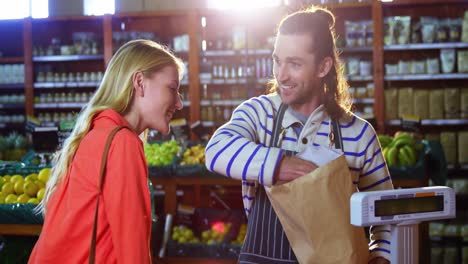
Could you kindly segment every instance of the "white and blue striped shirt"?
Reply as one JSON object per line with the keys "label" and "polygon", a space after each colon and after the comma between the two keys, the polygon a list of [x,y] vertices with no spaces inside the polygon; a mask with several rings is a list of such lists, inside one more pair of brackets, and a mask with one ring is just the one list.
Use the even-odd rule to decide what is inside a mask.
{"label": "white and blue striped shirt", "polygon": [[[216,131],[206,147],[206,165],[209,170],[225,175],[232,178],[242,180],[242,192],[244,205],[247,215],[249,214],[258,184],[269,186],[273,185],[273,178],[284,150],[300,152],[310,145],[333,147],[329,139],[331,131],[331,120],[323,105],[319,107],[310,115],[298,136],[292,126],[301,122],[288,109],[285,113],[281,126],[283,130],[280,137],[281,149],[268,147],[272,133],[275,114],[281,103],[281,98],[275,93],[252,98],[244,102],[234,111],[230,121],[223,125]],[[344,152],[354,183],[360,191],[380,190],[393,188],[388,169],[384,160],[376,134],[372,126],[366,121],[350,113],[339,120],[342,135]],[[390,226],[380,226],[371,228],[371,238],[370,249],[372,255],[385,257],[390,260]]]}

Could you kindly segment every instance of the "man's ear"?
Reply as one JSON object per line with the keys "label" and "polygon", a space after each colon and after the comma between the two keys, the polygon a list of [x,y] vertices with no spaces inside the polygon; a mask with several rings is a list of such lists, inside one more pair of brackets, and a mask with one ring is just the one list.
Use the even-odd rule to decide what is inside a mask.
{"label": "man's ear", "polygon": [[318,73],[318,77],[321,78],[325,77],[331,69],[333,65],[333,61],[331,57],[325,57],[321,62],[319,66]]}
{"label": "man's ear", "polygon": [[144,96],[144,84],[143,86],[144,77],[143,73],[140,71],[138,71],[133,74],[132,79],[133,87],[135,94],[140,96]]}

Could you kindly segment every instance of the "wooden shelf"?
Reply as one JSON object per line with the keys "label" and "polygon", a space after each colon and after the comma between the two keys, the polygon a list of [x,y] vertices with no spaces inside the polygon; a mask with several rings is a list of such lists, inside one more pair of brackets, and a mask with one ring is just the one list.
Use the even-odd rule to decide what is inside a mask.
{"label": "wooden shelf", "polygon": [[339,48],[338,50],[344,53],[355,52],[372,52],[373,50],[373,48],[371,47],[342,47],[344,48]]}
{"label": "wooden shelf", "polygon": [[[468,125],[468,119],[425,119],[420,121],[423,126],[449,126],[464,125]],[[401,124],[401,120],[389,120],[385,122],[386,125],[395,126],[400,126]]]}
{"label": "wooden shelf", "polygon": [[271,56],[273,50],[269,49],[242,49],[238,50],[211,50],[203,51],[200,56],[211,57],[222,57],[241,56],[249,55],[264,56]]}
{"label": "wooden shelf", "polygon": [[171,177],[167,178],[161,177],[150,177],[154,185],[160,185],[175,184],[181,186],[206,185],[212,185],[235,186],[241,186],[241,181],[239,180],[232,179],[222,176],[217,177]]}
{"label": "wooden shelf", "polygon": [[165,258],[156,258],[153,262],[153,263],[160,264],[233,264],[237,263],[237,259],[223,259],[209,258],[211,259],[205,258],[199,258],[179,257],[169,257]]}
{"label": "wooden shelf", "polygon": [[354,98],[353,100],[353,104],[373,104],[375,103],[375,99],[373,98]]}
{"label": "wooden shelf", "polygon": [[346,78],[346,80],[351,81],[372,81],[373,79],[373,77],[371,76],[358,76],[348,75],[344,78]]}
{"label": "wooden shelf", "polygon": [[324,4],[325,7],[332,9],[339,9],[358,8],[370,8],[372,5],[371,0],[370,0],[366,2],[358,2],[340,3],[332,3]]}
{"label": "wooden shelf", "polygon": [[0,64],[9,63],[24,63],[24,57],[0,57]]}
{"label": "wooden shelf", "polygon": [[25,127],[25,123],[0,123],[0,129],[6,129],[23,130]]}
{"label": "wooden shelf", "polygon": [[101,82],[38,82],[34,83],[34,88],[45,88],[43,89],[52,88],[67,88],[86,87],[91,87],[95,88],[99,86]]}
{"label": "wooden shelf", "polygon": [[388,75],[384,77],[385,82],[386,81],[422,81],[439,80],[443,80],[468,79],[468,74],[466,73],[452,73],[448,74],[435,74],[433,75],[429,74],[425,74],[403,75]]}
{"label": "wooden shelf", "polygon": [[42,229],[42,225],[36,224],[0,224],[0,234],[3,235],[9,235],[34,236],[38,236],[40,233]]}
{"label": "wooden shelf", "polygon": [[24,103],[0,103],[0,108],[1,110],[6,109],[24,109],[25,107]]}
{"label": "wooden shelf", "polygon": [[396,6],[413,5],[430,5],[439,4],[443,5],[450,4],[461,4],[466,3],[466,0],[394,0],[390,2],[381,2],[384,7]]}
{"label": "wooden shelf", "polygon": [[0,89],[12,89],[10,90],[19,89],[24,89],[25,86],[24,83],[17,83],[15,84],[0,84]]}
{"label": "wooden shelf", "polygon": [[81,102],[77,103],[38,103],[34,104],[34,108],[39,109],[57,109],[55,108],[62,109],[80,109],[84,107],[86,103],[82,103]]}
{"label": "wooden shelf", "polygon": [[104,59],[104,55],[55,55],[53,56],[37,56],[33,57],[33,62],[57,62],[72,61],[76,61],[97,60],[102,60]]}
{"label": "wooden shelf", "polygon": [[387,51],[394,50],[422,50],[435,49],[456,48],[468,48],[468,43],[460,42],[450,42],[446,43],[427,43],[417,44],[395,45],[388,45],[384,46],[384,50],[389,50]]}

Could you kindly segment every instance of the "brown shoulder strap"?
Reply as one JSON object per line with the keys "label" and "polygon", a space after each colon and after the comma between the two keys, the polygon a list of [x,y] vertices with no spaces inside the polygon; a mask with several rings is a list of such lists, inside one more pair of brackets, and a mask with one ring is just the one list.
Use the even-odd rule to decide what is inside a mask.
{"label": "brown shoulder strap", "polygon": [[96,207],[95,211],[93,228],[92,235],[90,250],[89,259],[89,264],[94,264],[95,262],[96,239],[97,227],[98,217],[99,199],[102,192],[102,185],[103,183],[107,158],[111,143],[113,138],[118,131],[124,128],[129,128],[125,126],[119,126],[112,130],[107,140],[105,145],[100,167],[99,178],[99,187],[98,194],[96,200]]}

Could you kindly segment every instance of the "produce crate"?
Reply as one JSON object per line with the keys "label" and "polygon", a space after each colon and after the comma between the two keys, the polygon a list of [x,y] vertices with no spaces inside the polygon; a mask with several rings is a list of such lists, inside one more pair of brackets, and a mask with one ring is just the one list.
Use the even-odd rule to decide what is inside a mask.
{"label": "produce crate", "polygon": [[206,170],[205,164],[193,164],[181,165],[183,152],[184,154],[187,149],[188,149],[194,146],[199,145],[206,146],[206,142],[190,141],[183,144],[183,148],[179,155],[181,156],[177,161],[177,162],[175,166],[175,175],[179,177],[204,177],[207,172],[207,168]]}
{"label": "produce crate", "polygon": [[175,175],[174,170],[174,164],[169,164],[171,165],[159,166],[148,166],[148,172],[150,177],[171,177]]}
{"label": "produce crate", "polygon": [[0,164],[0,174],[1,176],[6,175],[15,175],[17,174],[25,176],[32,173],[37,173],[42,169],[46,167],[47,166],[31,165],[25,165],[24,163],[18,162],[3,162],[1,163]]}
{"label": "produce crate", "polygon": [[231,259],[237,259],[239,255],[242,245],[235,244],[222,243],[209,245],[202,243],[188,243],[180,244],[175,241],[171,240],[167,243],[167,256],[172,257],[180,257],[203,258],[208,258]]}
{"label": "produce crate", "polygon": [[37,206],[33,204],[0,204],[0,224],[43,224],[43,216],[39,213],[35,213],[33,209]]}
{"label": "produce crate", "polygon": [[409,167],[389,167],[390,174],[393,179],[405,179],[418,180],[422,179],[427,178],[431,179],[435,184],[440,185],[445,185],[447,177],[447,165],[440,142],[431,140],[421,140],[424,147],[422,151],[419,154],[419,158],[415,166]]}

